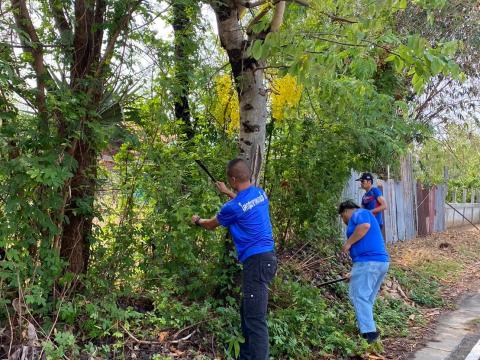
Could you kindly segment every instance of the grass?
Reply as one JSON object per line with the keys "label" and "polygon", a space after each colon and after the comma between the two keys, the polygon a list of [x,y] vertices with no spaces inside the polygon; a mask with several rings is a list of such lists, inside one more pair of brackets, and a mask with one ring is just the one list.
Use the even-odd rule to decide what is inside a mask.
{"label": "grass", "polygon": [[430,261],[426,262],[420,265],[417,270],[422,273],[427,277],[433,278],[438,281],[454,281],[458,279],[464,268],[463,264],[456,260],[448,259],[437,259]]}
{"label": "grass", "polygon": [[480,243],[477,239],[477,241],[473,241],[472,243],[459,244],[457,247],[457,251],[458,251],[460,255],[468,260],[478,260],[480,256]]}

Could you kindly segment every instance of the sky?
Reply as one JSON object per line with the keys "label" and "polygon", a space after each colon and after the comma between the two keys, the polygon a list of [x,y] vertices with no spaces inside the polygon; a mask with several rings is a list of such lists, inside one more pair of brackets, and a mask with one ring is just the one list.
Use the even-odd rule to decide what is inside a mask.
{"label": "sky", "polygon": [[[139,73],[140,77],[144,79],[146,87],[149,87],[148,83],[149,75],[148,70],[158,66],[147,52],[140,49],[136,54],[136,65],[134,71]],[[148,27],[156,32],[156,38],[160,40],[173,41],[173,27],[165,21],[163,16],[158,16]],[[209,5],[203,4],[201,8],[201,14],[202,22],[209,32],[213,34],[218,35],[216,19],[215,14]],[[20,109],[26,112],[30,113],[33,111],[28,105],[24,103],[22,99],[18,98],[17,101]],[[160,3],[158,11],[162,13],[165,17],[171,5]],[[47,65],[52,65],[56,63],[52,56],[45,54],[45,61]],[[41,27],[41,22],[40,18],[33,16],[32,19],[34,25],[37,29]],[[139,27],[145,22],[139,15],[134,21]],[[33,78],[27,79],[27,83],[33,87],[37,86],[35,81]],[[19,47],[13,49],[18,56],[22,53],[22,49]],[[56,74],[59,79],[62,76],[50,66],[50,71]],[[121,72],[126,71],[125,67],[117,69]]]}
{"label": "sky", "polygon": [[[153,29],[155,29],[158,33],[158,38],[165,40],[172,40],[173,36],[173,31],[172,27],[160,18],[158,18],[152,25]],[[203,4],[201,8],[201,16],[204,21],[208,24],[210,24],[211,30],[218,34],[216,18],[214,13],[210,6]],[[167,5],[163,7],[167,9]]]}

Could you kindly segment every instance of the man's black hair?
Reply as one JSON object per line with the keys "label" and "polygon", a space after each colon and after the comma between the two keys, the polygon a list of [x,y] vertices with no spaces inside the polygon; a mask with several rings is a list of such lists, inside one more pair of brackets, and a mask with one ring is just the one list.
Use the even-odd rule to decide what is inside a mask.
{"label": "man's black hair", "polygon": [[229,162],[227,166],[227,175],[230,177],[234,177],[241,181],[246,181],[250,180],[251,174],[251,172],[245,160],[241,158],[237,158],[230,161]]}
{"label": "man's black hair", "polygon": [[339,205],[338,210],[338,214],[342,214],[344,212],[349,209],[356,209],[360,208],[354,201],[350,200],[346,200]]}

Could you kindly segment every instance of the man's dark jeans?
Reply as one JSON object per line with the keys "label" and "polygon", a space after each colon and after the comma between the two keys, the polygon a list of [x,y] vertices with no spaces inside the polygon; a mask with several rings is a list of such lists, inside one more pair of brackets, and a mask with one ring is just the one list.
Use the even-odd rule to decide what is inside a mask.
{"label": "man's dark jeans", "polygon": [[242,288],[241,319],[242,330],[245,341],[240,348],[240,360],[268,360],[269,356],[269,341],[267,323],[266,319],[268,300],[268,286],[276,274],[277,266],[277,260],[273,252],[269,252],[253,255],[246,260],[243,265],[242,280]]}

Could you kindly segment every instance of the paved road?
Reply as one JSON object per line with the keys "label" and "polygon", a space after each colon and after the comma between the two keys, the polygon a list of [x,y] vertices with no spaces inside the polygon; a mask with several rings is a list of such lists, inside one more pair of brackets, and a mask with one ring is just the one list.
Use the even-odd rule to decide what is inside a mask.
{"label": "paved road", "polygon": [[[475,347],[480,339],[479,327],[480,319],[480,288],[477,293],[465,296],[459,304],[457,310],[444,316],[439,320],[436,332],[433,338],[427,343],[425,347],[414,354],[411,358],[413,360],[480,360],[480,347]],[[468,355],[472,352],[472,348],[476,349],[470,356]],[[479,351],[477,356],[475,351]]]}
{"label": "paved road", "polygon": [[464,338],[457,348],[452,353],[446,360],[465,360],[468,356],[468,360],[480,360],[480,352],[479,354],[480,349],[479,344],[480,338],[480,334],[472,334],[464,337]]}

